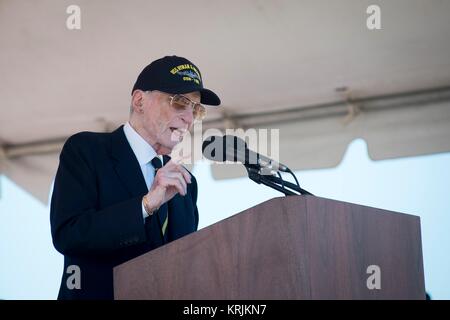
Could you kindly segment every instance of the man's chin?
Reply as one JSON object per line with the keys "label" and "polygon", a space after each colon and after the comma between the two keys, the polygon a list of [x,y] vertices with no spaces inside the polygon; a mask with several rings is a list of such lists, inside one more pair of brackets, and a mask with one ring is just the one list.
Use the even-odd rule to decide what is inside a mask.
{"label": "man's chin", "polygon": [[169,155],[178,143],[179,142],[172,142],[161,146],[158,153],[162,155]]}

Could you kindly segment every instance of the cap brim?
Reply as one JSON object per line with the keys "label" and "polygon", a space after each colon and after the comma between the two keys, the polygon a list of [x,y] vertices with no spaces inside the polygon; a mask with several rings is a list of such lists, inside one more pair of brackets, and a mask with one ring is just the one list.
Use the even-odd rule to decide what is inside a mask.
{"label": "cap brim", "polygon": [[205,105],[215,106],[219,106],[221,103],[220,98],[212,91],[208,89],[204,88],[200,90],[201,98],[201,103]]}

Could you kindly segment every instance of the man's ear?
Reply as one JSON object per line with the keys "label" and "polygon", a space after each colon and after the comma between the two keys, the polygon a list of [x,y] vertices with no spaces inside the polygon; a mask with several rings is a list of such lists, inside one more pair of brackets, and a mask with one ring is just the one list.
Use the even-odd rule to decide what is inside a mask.
{"label": "man's ear", "polygon": [[136,90],[133,92],[132,99],[132,105],[133,111],[140,113],[144,112],[143,111],[143,98],[144,92],[140,90]]}

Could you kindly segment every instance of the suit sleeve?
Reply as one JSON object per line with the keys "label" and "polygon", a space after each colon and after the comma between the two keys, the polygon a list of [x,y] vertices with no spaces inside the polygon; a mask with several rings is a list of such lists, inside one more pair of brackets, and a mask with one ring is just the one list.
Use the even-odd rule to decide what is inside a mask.
{"label": "suit sleeve", "polygon": [[133,198],[106,208],[98,209],[95,169],[85,145],[81,143],[79,136],[75,135],[68,140],[64,146],[60,156],[60,162],[55,180],[50,209],[50,219],[53,243],[56,249],[63,254],[72,255],[97,255],[108,254],[118,249],[144,242],[146,238],[141,205],[141,197]]}

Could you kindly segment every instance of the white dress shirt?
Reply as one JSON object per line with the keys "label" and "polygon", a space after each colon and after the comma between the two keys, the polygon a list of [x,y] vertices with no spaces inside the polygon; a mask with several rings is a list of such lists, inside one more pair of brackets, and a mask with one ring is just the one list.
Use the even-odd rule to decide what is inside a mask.
{"label": "white dress shirt", "polygon": [[[155,168],[152,166],[151,161],[157,154],[153,147],[144,140],[134,129],[128,121],[123,127],[124,133],[137,159],[146,183],[148,190],[153,182],[155,172]],[[142,206],[142,210],[144,219],[148,216],[143,205]]]}

